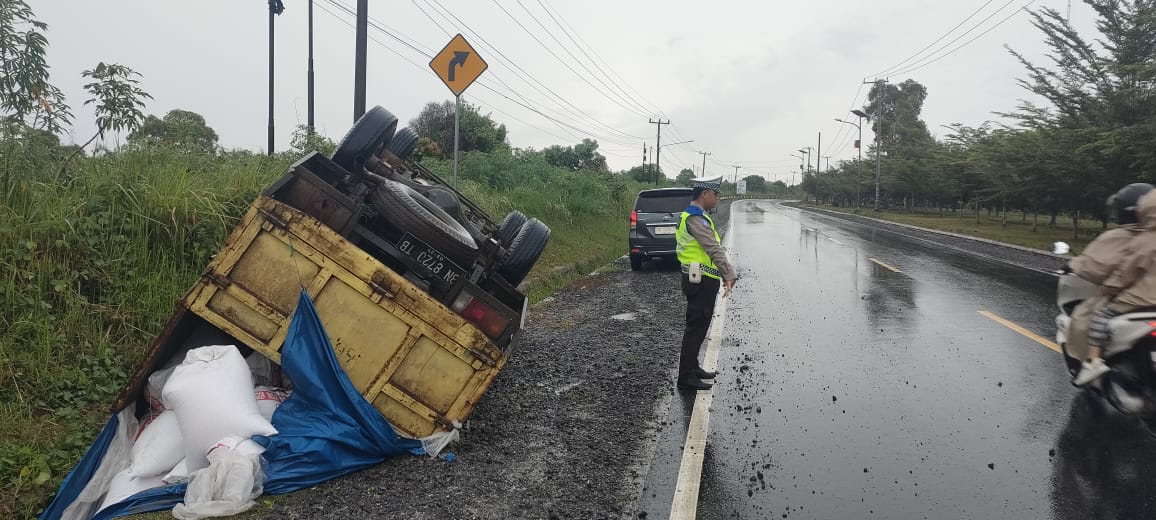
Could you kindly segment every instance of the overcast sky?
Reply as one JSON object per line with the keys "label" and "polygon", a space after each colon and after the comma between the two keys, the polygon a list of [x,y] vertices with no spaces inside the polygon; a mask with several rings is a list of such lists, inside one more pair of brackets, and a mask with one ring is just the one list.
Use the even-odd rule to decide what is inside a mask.
{"label": "overcast sky", "polygon": [[[662,148],[662,164],[669,175],[692,165],[701,170],[700,150],[710,152],[707,173],[734,175],[734,163],[772,179],[789,180],[800,164],[789,156],[803,146],[817,146],[822,131],[822,155],[834,155],[832,162],[853,157],[849,128],[832,120],[863,104],[868,88],[860,82],[909,58],[983,6],[976,16],[921,56],[938,57],[993,27],[991,31],[951,55],[913,72],[889,76],[893,82],[914,78],[930,90],[923,115],[933,133],[947,133],[937,125],[956,123],[975,125],[994,118],[991,111],[1011,109],[1026,93],[1015,83],[1024,70],[1002,47],[1006,44],[1037,60],[1045,51],[1039,34],[1025,13],[1006,18],[1025,4],[1066,9],[1067,0],[885,0],[735,1],[710,3],[686,0],[370,0],[370,17],[416,47],[415,51],[371,27],[369,48],[368,105],[382,104],[407,124],[426,102],[452,99],[452,95],[428,68],[425,53],[437,53],[453,34],[463,32],[491,67],[463,96],[509,127],[510,144],[522,148],[574,143],[587,136],[599,140],[612,168],[625,169],[641,163],[643,141],[653,147],[656,129],[648,117],[669,118],[673,124],[662,128],[664,143],[693,139],[693,143]],[[267,132],[267,3],[263,0],[30,0],[37,16],[48,24],[53,82],[65,91],[76,117],[71,140],[83,142],[95,131],[91,111],[85,106],[80,73],[101,61],[121,63],[141,72],[143,88],[154,96],[147,111],[159,115],[177,107],[203,114],[226,148],[265,149]],[[318,129],[338,141],[352,121],[353,18],[336,5],[354,6],[355,0],[315,0],[315,59]],[[276,19],[276,148],[287,149],[292,128],[306,119],[307,0],[285,0],[286,11]],[[1077,0],[1072,9],[1073,23],[1086,31],[1093,27],[1092,12]],[[503,97],[510,97],[559,121],[554,122]],[[442,9],[461,20],[445,20]]]}

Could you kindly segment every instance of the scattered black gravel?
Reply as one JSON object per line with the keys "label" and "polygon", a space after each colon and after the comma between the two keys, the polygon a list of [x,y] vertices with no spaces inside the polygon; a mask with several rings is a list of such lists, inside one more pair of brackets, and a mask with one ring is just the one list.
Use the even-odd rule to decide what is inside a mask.
{"label": "scattered black gravel", "polygon": [[[532,307],[521,339],[509,361],[476,408],[459,443],[446,448],[457,458],[454,462],[404,455],[377,466],[274,501],[273,509],[253,515],[266,518],[311,519],[388,518],[392,519],[631,518],[657,436],[655,423],[664,419],[674,381],[685,304],[680,293],[676,264],[648,264],[644,272],[631,272],[624,257],[601,273],[583,278],[564,290]],[[714,219],[721,228],[729,218],[729,201],[725,201]]]}
{"label": "scattered black gravel", "polygon": [[931,242],[938,245],[1037,271],[1052,272],[1061,268],[1066,262],[1065,258],[1046,251],[1027,248],[949,233],[939,232],[911,226],[883,221],[863,216],[826,210],[788,203],[788,205],[804,210],[859,224],[876,229],[923,241]]}

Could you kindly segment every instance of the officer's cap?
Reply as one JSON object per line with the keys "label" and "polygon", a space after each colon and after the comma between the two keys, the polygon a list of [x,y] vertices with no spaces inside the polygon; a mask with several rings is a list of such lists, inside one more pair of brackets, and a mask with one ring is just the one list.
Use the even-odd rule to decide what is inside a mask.
{"label": "officer's cap", "polygon": [[722,176],[708,179],[706,178],[695,179],[692,186],[693,188],[708,189],[716,191],[716,192],[721,190],[721,186]]}

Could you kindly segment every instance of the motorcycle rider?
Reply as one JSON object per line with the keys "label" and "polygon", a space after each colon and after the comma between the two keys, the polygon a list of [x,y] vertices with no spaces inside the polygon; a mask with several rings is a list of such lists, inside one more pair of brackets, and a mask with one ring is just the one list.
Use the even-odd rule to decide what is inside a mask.
{"label": "motorcycle rider", "polygon": [[1090,383],[1109,371],[1100,356],[1110,337],[1108,322],[1117,316],[1144,308],[1156,307],[1156,192],[1150,191],[1139,199],[1136,212],[1143,230],[1128,244],[1126,253],[1120,263],[1103,284],[1103,290],[1110,299],[1109,304],[1099,309],[1093,319],[1090,330],[1088,359],[1074,381],[1079,387]]}
{"label": "motorcycle rider", "polygon": [[[1085,280],[1101,287],[1109,276],[1119,265],[1126,251],[1126,245],[1144,229],[1139,223],[1136,211],[1137,203],[1141,197],[1154,189],[1152,185],[1145,183],[1135,183],[1124,187],[1107,199],[1107,215],[1118,223],[1119,227],[1103,232],[1085,248],[1081,254],[1069,262],[1068,270]],[[1096,313],[1110,302],[1106,294],[1084,301],[1073,310],[1068,330],[1066,348],[1069,355],[1080,360],[1090,361],[1088,339],[1091,321]],[[1091,374],[1101,369],[1093,368]]]}

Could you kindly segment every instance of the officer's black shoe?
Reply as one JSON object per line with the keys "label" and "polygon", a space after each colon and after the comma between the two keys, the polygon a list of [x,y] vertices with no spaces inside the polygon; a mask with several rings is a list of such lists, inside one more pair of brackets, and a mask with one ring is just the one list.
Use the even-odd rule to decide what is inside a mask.
{"label": "officer's black shoe", "polygon": [[696,376],[700,379],[713,379],[716,377],[717,373],[713,371],[707,371],[701,368],[696,368]]}
{"label": "officer's black shoe", "polygon": [[712,389],[713,385],[702,381],[696,377],[682,379],[677,383],[677,387],[682,390],[691,390],[695,391],[706,390]]}

